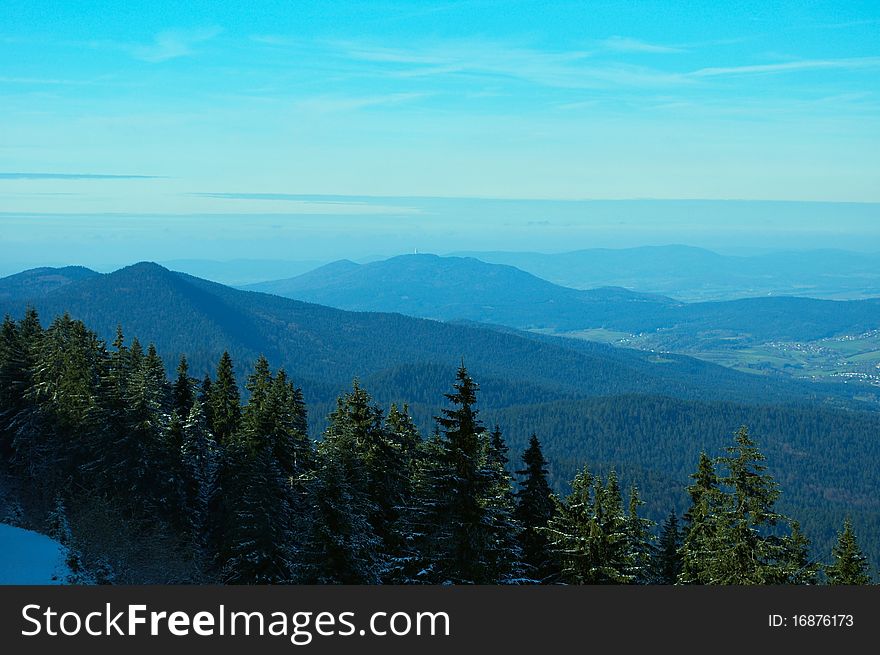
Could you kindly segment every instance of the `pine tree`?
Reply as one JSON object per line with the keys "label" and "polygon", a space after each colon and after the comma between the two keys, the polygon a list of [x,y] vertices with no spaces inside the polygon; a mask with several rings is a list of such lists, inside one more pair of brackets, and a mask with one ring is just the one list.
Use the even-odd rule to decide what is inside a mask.
{"label": "pine tree", "polygon": [[181,355],[177,369],[177,377],[174,383],[172,393],[172,411],[176,411],[179,417],[187,417],[193,405],[195,399],[194,388],[195,381],[188,375],[188,363],[185,355]]}
{"label": "pine tree", "polygon": [[724,531],[729,538],[728,547],[718,549],[716,582],[722,584],[765,584],[777,582],[785,576],[779,564],[785,559],[785,550],[779,540],[766,535],[767,531],[786,519],[774,510],[774,505],[780,494],[777,483],[766,472],[765,457],[757,448],[746,427],[742,426],[735,435],[735,444],[727,448],[728,455],[719,459],[720,463],[727,468],[728,473],[721,482],[731,490],[728,506],[724,514]]}
{"label": "pine tree", "polygon": [[269,406],[273,415],[269,437],[273,453],[283,473],[292,483],[311,473],[314,466],[314,455],[312,443],[308,436],[307,415],[301,389],[297,388],[288,378],[284,370],[280,368],[275,375],[269,390]]}
{"label": "pine tree", "polygon": [[441,562],[448,549],[448,540],[449,532],[444,510],[447,500],[440,491],[442,482],[447,479],[443,438],[436,423],[431,436],[420,443],[414,457],[413,491],[412,509],[409,513],[409,530],[411,537],[412,556],[406,568],[406,582],[421,583],[434,583],[442,580]]}
{"label": "pine tree", "polygon": [[651,582],[651,557],[653,550],[650,531],[655,523],[639,515],[639,508],[645,504],[641,499],[637,486],[633,484],[630,489],[629,502],[626,529],[628,544],[628,558],[630,562],[629,572],[636,584],[647,584]]}
{"label": "pine tree", "polygon": [[198,392],[196,396],[200,403],[209,429],[214,425],[211,403],[213,383],[210,374],[206,373],[198,388]]}
{"label": "pine tree", "polygon": [[28,404],[25,394],[31,383],[33,369],[42,329],[35,311],[30,308],[25,318],[19,325],[7,315],[0,330],[0,457],[7,461],[13,456],[12,445],[15,433],[14,422],[15,418]]}
{"label": "pine tree", "polygon": [[241,418],[241,399],[234,373],[232,360],[228,352],[224,351],[218,364],[215,380],[211,386],[209,402],[210,410],[209,416],[211,421],[210,425],[211,431],[218,443],[223,447],[227,444],[238,429]]}
{"label": "pine tree", "polygon": [[438,582],[487,584],[504,580],[512,574],[519,554],[508,543],[497,539],[499,524],[513,520],[501,494],[496,469],[487,465],[490,450],[489,441],[475,406],[478,387],[463,365],[458,370],[453,392],[445,396],[455,406],[451,409],[442,409],[442,416],[436,419],[443,432],[440,466],[432,471],[438,476],[433,482],[436,498],[432,503],[439,515],[429,522],[438,532],[425,538],[435,541],[431,548],[435,553],[432,565],[433,574]]}
{"label": "pine tree", "polygon": [[154,344],[150,342],[143,364],[144,375],[149,377],[151,386],[158,391],[158,399],[160,406],[163,411],[167,411],[170,407],[168,391],[168,382],[163,361],[159,356]]}
{"label": "pine tree", "polygon": [[392,535],[391,525],[395,518],[395,490],[390,487],[394,471],[390,470],[390,443],[384,434],[381,410],[373,404],[369,395],[355,379],[352,391],[338,398],[336,408],[327,419],[329,423],[318,449],[319,461],[315,493],[318,509],[309,546],[314,577],[323,582],[346,583],[376,583],[384,572]]}
{"label": "pine tree", "polygon": [[543,455],[537,435],[533,433],[530,438],[528,447],[522,455],[523,468],[515,472],[521,477],[519,489],[516,493],[516,507],[515,516],[521,526],[518,538],[526,570],[525,574],[537,581],[544,582],[552,581],[558,574],[551,555],[546,530],[548,523],[554,515],[555,506],[551,489],[547,480],[547,463]]}
{"label": "pine tree", "polygon": [[682,566],[678,581],[684,584],[710,584],[714,581],[710,569],[712,561],[716,555],[718,526],[717,513],[721,498],[719,483],[714,464],[704,451],[700,456],[697,470],[691,477],[694,481],[687,490],[691,498],[691,505],[685,514],[685,528],[682,549]]}
{"label": "pine tree", "polygon": [[261,445],[255,449],[244,440],[232,440],[226,450],[226,471],[234,471],[234,477],[227,474],[221,481],[226,499],[225,508],[229,524],[223,535],[225,541],[221,553],[223,563],[222,574],[224,581],[234,584],[272,584],[289,583],[294,579],[295,560],[290,533],[294,518],[291,513],[290,495],[282,473],[268,445]]}
{"label": "pine tree", "polygon": [[49,494],[48,501],[80,475],[81,466],[86,462],[90,437],[95,429],[94,418],[99,392],[99,384],[103,350],[94,334],[65,314],[55,320],[39,339],[29,386],[25,392],[26,406],[13,418],[15,462],[31,479],[41,479],[41,493]]}
{"label": "pine tree", "polygon": [[867,585],[871,582],[867,558],[859,546],[849,518],[844,521],[843,531],[838,534],[838,540],[832,551],[833,563],[825,568],[829,584],[834,585]]}
{"label": "pine tree", "polygon": [[211,505],[217,490],[220,453],[216,443],[208,428],[201,402],[195,399],[182,427],[182,440],[180,452],[184,492],[185,517],[195,555],[200,559],[206,559],[209,535]]}
{"label": "pine tree", "polygon": [[379,553],[380,541],[374,532],[369,518],[371,509],[363,487],[363,481],[356,470],[358,461],[351,453],[340,450],[344,442],[334,440],[329,443],[322,441],[318,450],[318,467],[314,484],[315,518],[306,551],[304,578],[306,582],[324,584],[376,584],[380,581],[381,565]]}
{"label": "pine tree", "polygon": [[487,555],[490,570],[495,572],[495,582],[504,582],[515,579],[521,581],[523,569],[522,556],[517,537],[522,528],[515,517],[515,497],[512,484],[512,477],[506,468],[509,451],[500,428],[497,423],[489,436],[488,451],[479,476],[487,481],[485,498],[483,504],[486,513],[485,522],[489,535],[489,547]]}
{"label": "pine tree", "polygon": [[133,359],[140,364],[130,372],[125,399],[128,409],[126,425],[116,444],[120,456],[115,471],[115,482],[129,498],[135,509],[146,513],[176,511],[174,504],[177,500],[175,492],[174,465],[179,459],[179,450],[173,450],[167,439],[170,417],[167,407],[167,383],[163,365],[154,348],[151,344],[145,357]]}
{"label": "pine tree", "polygon": [[[184,429],[195,401],[194,385],[195,381],[188,376],[188,364],[185,355],[181,355],[176,372],[177,376],[171,388],[170,399],[170,413],[165,446],[170,458],[169,469],[171,478],[168,483],[174,497],[180,499],[179,506],[186,507],[186,499],[187,475],[180,457],[184,443]],[[177,520],[182,524],[189,523],[189,518],[179,512],[175,512]],[[200,410],[203,419],[205,414]]]}
{"label": "pine tree", "polygon": [[682,567],[682,556],[681,552],[682,542],[682,535],[676,513],[671,511],[661,528],[660,534],[652,561],[652,572],[651,579],[654,584],[671,585],[677,584]]}
{"label": "pine tree", "polygon": [[810,542],[802,532],[798,521],[791,521],[791,534],[783,538],[782,545],[785,550],[785,556],[782,562],[782,574],[778,583],[782,584],[805,585],[813,585],[818,584],[818,574],[820,565],[812,561],[809,554]]}
{"label": "pine tree", "polygon": [[686,515],[687,525],[683,549],[683,565],[680,582],[695,584],[782,584],[790,580],[793,559],[803,547],[801,535],[781,537],[773,533],[789,523],[789,519],[776,512],[774,506],[780,492],[772,476],[766,473],[765,458],[749,435],[747,427],[743,426],[736,432],[734,444],[726,449],[727,455],[717,459],[726,474],[723,478],[716,478],[714,467],[705,455],[701,455],[699,469],[694,476],[695,482],[689,489],[693,504]]}
{"label": "pine tree", "polygon": [[600,476],[593,476],[586,467],[572,482],[572,493],[563,501],[556,500],[557,506],[555,516],[549,521],[547,532],[551,548],[561,568],[562,580],[574,584],[626,584],[634,582],[634,562],[629,531],[629,521],[623,512],[619,486],[615,472],[611,471],[605,483]]}
{"label": "pine tree", "polygon": [[[226,438],[226,456],[220,472],[221,497],[219,501],[220,515],[225,518],[221,540],[225,580],[238,583],[269,583],[290,582],[296,578],[296,559],[301,546],[297,528],[297,458],[294,449],[304,447],[296,440],[308,442],[305,435],[298,435],[292,426],[300,424],[294,391],[282,372],[273,377],[266,359],[260,356],[246,384],[250,397],[240,421],[240,429]],[[224,357],[218,370],[218,379],[211,389],[214,396],[231,381],[231,361]],[[222,408],[222,403],[214,403],[215,418],[230,413]],[[222,395],[231,403],[233,395],[226,393]],[[219,425],[230,426],[221,420]]]}
{"label": "pine tree", "polygon": [[384,432],[390,446],[386,486],[390,489],[393,502],[386,504],[389,510],[384,548],[385,556],[382,575],[383,582],[393,584],[415,583],[421,560],[416,537],[418,522],[418,474],[420,459],[424,452],[423,442],[406,405],[400,408],[393,403],[385,419]]}

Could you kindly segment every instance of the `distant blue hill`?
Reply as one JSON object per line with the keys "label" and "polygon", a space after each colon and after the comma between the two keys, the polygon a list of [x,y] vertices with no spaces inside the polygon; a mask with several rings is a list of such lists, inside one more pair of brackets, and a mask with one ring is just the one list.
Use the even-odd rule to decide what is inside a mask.
{"label": "distant blue hill", "polygon": [[[439,257],[435,255],[407,255],[359,266],[350,262],[331,264],[294,278],[250,285],[251,289],[350,310],[393,312],[442,320],[466,320],[504,325],[520,329],[543,329],[569,331],[598,328],[635,333],[663,330],[668,339],[690,345],[696,340],[735,340],[738,344],[776,339],[811,340],[847,333],[858,333],[880,327],[880,299],[853,301],[833,301],[794,297],[762,297],[720,302],[683,303],[661,295],[634,292],[618,287],[581,290],[557,285],[509,265],[487,263],[471,257]],[[696,252],[709,268],[720,256],[704,251]]]}
{"label": "distant blue hill", "polygon": [[24,298],[40,298],[55,290],[73,282],[90,278],[101,274],[87,268],[78,266],[71,266],[60,268],[52,268],[46,267],[32,269],[0,279],[0,301]]}
{"label": "distant blue hill", "polygon": [[452,253],[458,256],[471,256],[486,262],[511,265],[558,284],[582,289],[612,285],[668,295],[687,300],[718,300],[780,294],[832,299],[880,296],[880,254],[827,249],[823,250],[780,252],[748,256],[721,255],[705,249],[680,245],[668,245],[618,249],[590,249],[552,254],[529,252],[472,252]]}

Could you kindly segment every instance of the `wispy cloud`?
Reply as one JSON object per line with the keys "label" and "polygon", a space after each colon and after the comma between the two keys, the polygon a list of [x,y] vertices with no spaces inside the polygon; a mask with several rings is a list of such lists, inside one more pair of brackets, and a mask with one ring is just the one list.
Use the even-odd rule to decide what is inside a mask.
{"label": "wispy cloud", "polygon": [[162,176],[144,175],[112,174],[74,173],[20,172],[0,172],[0,179],[13,180],[112,180],[116,179],[120,180],[137,179],[163,179]]}
{"label": "wispy cloud", "polygon": [[689,75],[693,77],[705,77],[764,74],[830,69],[859,69],[880,67],[880,57],[864,57],[862,58],[824,59],[816,60],[804,60],[770,64],[749,65],[724,67],[708,67],[693,71]]}
{"label": "wispy cloud", "polygon": [[193,30],[167,30],[156,34],[152,42],[148,44],[133,44],[126,48],[132,56],[145,62],[157,63],[194,54],[196,45],[211,40],[223,31],[218,26]]}
{"label": "wispy cloud", "polygon": [[603,48],[614,52],[627,53],[652,53],[657,54],[685,52],[685,48],[662,45],[650,43],[633,38],[618,36],[613,36],[600,42],[600,44]]}
{"label": "wispy cloud", "polygon": [[288,36],[269,34],[254,34],[247,37],[253,42],[271,46],[284,47],[303,45],[306,42],[302,39]]}
{"label": "wispy cloud", "polygon": [[336,44],[341,53],[352,60],[387,65],[382,75],[396,77],[480,76],[504,78],[524,81],[549,87],[566,88],[591,88],[615,86],[651,86],[689,83],[686,78],[678,74],[625,63],[593,63],[589,61],[595,53],[585,50],[548,51],[508,43],[483,40],[451,41],[409,48],[392,48],[351,43]]}
{"label": "wispy cloud", "polygon": [[600,104],[600,100],[586,100],[563,103],[556,106],[557,109],[564,110],[576,110],[596,107]]}

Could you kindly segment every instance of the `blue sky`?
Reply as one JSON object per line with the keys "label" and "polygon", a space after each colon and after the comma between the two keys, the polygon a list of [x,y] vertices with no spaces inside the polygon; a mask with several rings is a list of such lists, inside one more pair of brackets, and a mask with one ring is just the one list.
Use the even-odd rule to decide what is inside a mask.
{"label": "blue sky", "polygon": [[[880,2],[489,2],[128,2],[5,2],[0,6],[0,241],[19,249],[72,247],[68,254],[113,247],[121,257],[162,259],[166,243],[208,229],[216,253],[240,240],[237,230],[282,224],[290,229],[289,257],[307,258],[311,249],[333,250],[334,238],[347,242],[339,256],[357,255],[345,239],[353,229],[366,235],[353,241],[364,251],[381,249],[388,234],[404,245],[439,250],[480,233],[460,249],[470,249],[515,214],[531,225],[562,220],[551,202],[457,221],[463,212],[433,213],[399,198],[598,199],[723,199],[860,203],[859,220],[834,226],[863,238],[880,201]],[[664,233],[647,212],[635,213],[649,240],[725,242],[732,227],[709,212],[692,240],[685,229]],[[532,233],[511,246],[558,247],[559,238]],[[740,212],[755,244],[767,236],[744,204]],[[805,213],[807,223],[837,214],[825,206]],[[570,217],[567,224],[589,229],[592,213]],[[152,229],[152,250],[143,247],[143,232]],[[797,213],[783,232],[797,230]],[[384,237],[366,234],[377,224]]]}

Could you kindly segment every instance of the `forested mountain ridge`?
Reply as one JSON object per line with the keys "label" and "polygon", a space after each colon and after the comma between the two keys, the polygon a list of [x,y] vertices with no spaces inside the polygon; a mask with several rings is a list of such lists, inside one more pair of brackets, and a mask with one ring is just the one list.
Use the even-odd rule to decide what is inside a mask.
{"label": "forested mountain ridge", "polygon": [[4,301],[35,298],[42,297],[54,290],[70,283],[101,275],[90,269],[79,266],[67,266],[69,267],[55,268],[47,267],[32,269],[16,274],[0,278],[0,301]]}
{"label": "forested mountain ridge", "polygon": [[213,374],[200,381],[190,376],[185,356],[170,381],[154,345],[145,349],[135,337],[128,344],[120,329],[110,347],[80,322],[63,315],[44,328],[33,309],[20,321],[4,319],[0,336],[0,508],[15,524],[41,528],[63,545],[72,580],[98,583],[217,582],[233,583],[454,584],[819,584],[864,584],[870,582],[872,570],[847,516],[826,565],[813,552],[799,522],[775,507],[782,493],[763,453],[744,425],[714,458],[701,449],[681,530],[677,525],[680,508],[669,513],[658,535],[640,511],[645,496],[634,479],[626,487],[614,468],[579,466],[566,497],[552,493],[540,440],[533,431],[512,482],[510,448],[498,423],[489,431],[477,406],[479,386],[461,365],[430,439],[422,437],[405,406],[383,409],[358,382],[338,398],[319,443],[306,434],[307,409],[299,389],[282,370],[273,371],[265,357],[258,357],[244,383],[250,398],[243,404],[230,356],[224,351]]}
{"label": "forested mountain ridge", "polygon": [[0,310],[20,317],[28,303],[36,307],[47,321],[66,312],[95,326],[107,344],[115,340],[117,324],[146,343],[155,342],[170,371],[178,355],[186,353],[193,376],[202,377],[228,348],[242,380],[260,353],[274,359],[301,388],[309,409],[309,430],[314,437],[324,429],[338,397],[357,375],[381,405],[408,403],[415,425],[429,435],[438,403],[463,355],[470,369],[481,376],[481,403],[486,420],[504,425],[511,446],[522,449],[531,430],[540,431],[553,465],[553,482],[560,490],[586,460],[605,472],[614,465],[628,481],[636,478],[651,491],[649,515],[658,520],[671,504],[681,508],[686,456],[725,439],[742,422],[756,427],[785,485],[784,508],[805,517],[818,547],[827,548],[843,515],[850,512],[870,553],[880,552],[879,516],[870,472],[880,470],[880,455],[875,448],[880,416],[874,412],[833,410],[833,406],[861,407],[838,396],[839,387],[776,380],[738,373],[691,358],[632,351],[586,342],[520,333],[510,329],[443,323],[394,314],[352,313],[263,294],[240,291],[144,263],[68,285],[34,300],[0,304]]}
{"label": "forested mountain ridge", "polygon": [[293,278],[248,285],[249,289],[351,310],[396,312],[440,320],[461,319],[500,324],[518,328],[582,326],[584,318],[601,323],[610,312],[620,313],[624,304],[638,305],[630,311],[651,312],[660,307],[679,304],[674,300],[660,296],[636,293],[620,288],[580,290],[558,286],[511,266],[491,264],[472,258],[442,257],[426,254],[401,256],[361,265],[344,260],[332,263]]}
{"label": "forested mountain ridge", "polygon": [[684,303],[659,295],[632,292],[621,288],[576,289],[556,285],[511,266],[488,263],[472,258],[407,255],[363,265],[329,265],[291,279],[250,285],[252,289],[351,310],[366,311],[389,311],[442,320],[462,319],[505,325],[516,328],[573,332],[597,328],[634,334],[659,332],[668,343],[682,342],[690,345],[699,340],[726,340],[736,345],[777,340],[803,341],[870,331],[880,325],[880,300],[835,301],[798,297],[764,297],[725,301]]}
{"label": "forested mountain ridge", "polygon": [[[207,371],[222,351],[229,350],[235,361],[247,362],[262,354],[276,361],[302,382],[309,401],[330,402],[356,375],[365,378],[402,367],[418,378],[420,366],[447,365],[463,357],[472,371],[482,379],[506,381],[512,389],[524,381],[560,398],[632,393],[656,393],[685,398],[711,398],[752,402],[838,402],[841,388],[759,378],[690,358],[607,347],[602,345],[543,339],[510,331],[432,321],[397,314],[349,312],[260,293],[246,292],[171,271],[152,263],[141,263],[104,275],[97,275],[65,286],[40,297],[1,302],[0,311],[20,317],[29,304],[46,317],[68,313],[92,326],[104,340],[112,341],[117,326],[154,344],[169,357],[169,369],[178,353],[186,353],[195,372]],[[386,391],[395,399],[405,399],[414,386],[408,383],[396,389],[377,389],[375,393],[384,399]],[[442,381],[436,378],[430,393],[441,393]]]}

